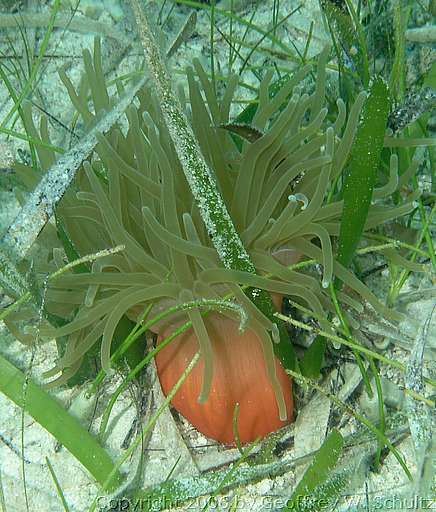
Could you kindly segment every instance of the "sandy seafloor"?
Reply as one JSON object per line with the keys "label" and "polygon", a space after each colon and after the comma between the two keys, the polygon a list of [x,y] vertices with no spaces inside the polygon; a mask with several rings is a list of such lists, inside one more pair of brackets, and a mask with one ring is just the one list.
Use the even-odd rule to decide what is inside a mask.
{"label": "sandy seafloor", "polygon": [[[47,456],[58,478],[71,512],[85,512],[100,491],[80,464],[31,418],[24,414],[24,463],[21,452],[22,411],[0,393],[0,477],[7,512],[22,512],[27,510],[23,476],[24,471],[29,511],[55,512],[63,510],[46,463]],[[44,61],[36,98],[51,115],[67,123],[73,112],[56,71],[63,64],[76,84],[82,69],[81,50],[87,48],[92,49],[95,33],[105,29],[102,44],[106,72],[113,76],[129,72],[140,62],[141,52],[125,15],[125,3],[121,0],[82,0],[77,17],[84,22],[85,31],[55,29],[47,54],[56,55]],[[182,420],[175,421],[168,409],[158,421],[145,453],[145,469],[139,476],[137,485],[147,486],[163,481],[177,462],[172,477],[194,476],[209,469],[230,464],[239,458],[238,451],[214,445]],[[408,509],[411,502],[401,501],[402,497],[415,495],[393,454],[387,456],[379,473],[369,472],[369,459],[363,449],[352,448],[346,456],[347,462],[359,462],[349,492],[351,496],[336,506],[336,510],[353,510],[356,506],[367,507],[366,499],[371,496],[377,509]],[[219,497],[209,510],[279,510],[307,467],[307,462],[300,462],[291,471],[273,479],[265,478],[257,483],[238,487]],[[296,422],[282,433],[289,446],[281,455],[282,460],[297,460],[320,447],[325,437],[333,406],[329,400],[317,393],[305,398]],[[308,0],[279,30],[279,36],[303,52],[312,20],[314,25],[309,55],[316,55],[329,39],[322,22],[317,0]],[[428,265],[428,274],[415,274],[403,289],[403,299],[399,307],[414,320],[399,327],[399,332],[415,337],[418,326],[422,324],[435,304],[434,282]],[[1,330],[0,352],[38,382],[43,372],[51,367],[57,357],[54,342],[38,346],[33,354],[13,338],[3,326]],[[137,414],[138,390],[132,389],[119,400],[112,414],[106,448],[115,459],[123,454],[122,444]],[[91,431],[97,432],[104,405],[119,382],[114,376],[96,403],[83,397],[85,389],[56,390],[55,395],[87,424],[94,413]],[[184,43],[169,63],[177,72],[173,75],[182,80],[182,70],[196,56],[207,68],[209,61],[209,22],[205,13],[199,12],[195,37]],[[370,418],[376,418],[377,403],[360,394],[361,380],[357,366],[349,362],[340,370],[344,377],[339,396],[344,400],[352,395],[352,405]],[[400,372],[383,366],[381,373],[387,405],[391,414],[406,411]],[[410,79],[427,69],[436,56],[435,42],[410,49],[408,75]],[[4,186],[0,193],[0,231],[4,231],[19,209],[11,189]],[[1,168],[8,168],[7,154],[16,159],[26,143],[0,135]],[[425,374],[435,378],[436,317],[428,334]],[[381,340],[385,355],[407,364],[409,353],[401,342]],[[412,439],[406,432],[396,446],[413,472],[417,469]],[[0,50],[7,55],[12,43],[18,54],[23,53],[20,31],[8,30],[9,43],[0,30]],[[270,24],[273,0],[264,0],[253,21],[267,30]],[[177,6],[172,13],[167,40],[172,40],[189,10]],[[367,282],[380,297],[386,294],[389,278],[385,271]],[[222,37],[216,37],[214,61],[224,63],[227,58],[227,47]],[[6,89],[0,82],[0,121],[11,106]],[[339,423],[343,435],[354,432],[358,425],[354,419],[344,416]],[[52,2],[28,1],[29,9],[48,14]],[[39,44],[43,32],[29,27],[26,32],[32,47]],[[281,0],[280,17],[300,4],[297,0]],[[239,16],[249,20],[253,7],[251,2],[243,2]],[[121,502],[103,496],[99,501],[102,510],[106,506],[121,506]],[[136,475],[138,456],[125,465],[131,479]],[[183,506],[179,510],[201,510],[206,502],[202,500]],[[157,383],[153,388],[153,408],[163,399]],[[65,135],[59,130],[54,135],[54,143],[65,144]],[[256,56],[259,65],[271,64],[264,55]],[[332,382],[338,380],[335,368],[328,377]],[[378,262],[369,258],[364,262],[369,268]],[[68,2],[62,2],[65,15],[69,12]],[[430,20],[417,18],[417,23],[425,25]]]}

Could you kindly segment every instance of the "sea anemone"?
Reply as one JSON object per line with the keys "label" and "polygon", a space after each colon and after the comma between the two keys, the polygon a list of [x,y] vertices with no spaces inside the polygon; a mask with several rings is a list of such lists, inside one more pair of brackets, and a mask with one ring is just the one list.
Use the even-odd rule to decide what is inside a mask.
{"label": "sea anemone", "polygon": [[[187,365],[197,342],[202,360],[189,386],[189,414],[176,396],[173,404],[203,432],[223,442],[233,442],[233,433],[229,425],[234,411],[228,406],[221,434],[200,419],[207,407],[209,415],[224,414],[206,403],[210,393],[216,393],[219,379],[236,378],[231,382],[221,382],[222,388],[251,389],[249,400],[273,400],[276,412],[268,412],[270,426],[256,426],[259,417],[244,419],[241,405],[239,432],[244,443],[264,435],[292,418],[292,392],[274,355],[271,336],[276,326],[255,307],[244,293],[243,286],[254,287],[291,298],[307,307],[324,329],[330,330],[326,314],[335,310],[326,289],[335,275],[347,286],[337,297],[351,311],[361,312],[361,301],[367,301],[385,317],[395,318],[395,313],[385,307],[353,273],[335,261],[331,240],[339,234],[343,204],[340,199],[327,201],[328,193],[344,169],[353,141],[365,96],[362,92],[348,111],[342,99],[337,99],[337,109],[329,114],[325,100],[327,49],[320,54],[313,93],[301,93],[301,84],[312,70],[311,65],[291,74],[274,96],[269,95],[273,73],[267,72],[260,84],[257,108],[247,132],[257,136],[237,135],[230,115],[239,77],[230,75],[224,93],[219,98],[198,60],[187,72],[189,97],[180,92],[180,98],[205,158],[240,236],[257,270],[257,275],[222,267],[185,178],[152,90],[145,86],[125,113],[125,119],[103,136],[56,211],[74,251],[83,256],[122,243],[126,250],[98,260],[85,272],[65,274],[49,283],[46,298],[46,311],[69,322],[58,328],[46,328],[43,334],[68,338],[67,346],[51,375],[60,374],[55,382],[62,384],[77,370],[85,353],[101,340],[101,366],[110,369],[111,344],[116,327],[124,314],[137,321],[149,303],[158,311],[172,304],[231,296],[248,314],[247,330],[255,336],[238,335],[236,317],[226,310],[204,317],[200,307],[182,312],[157,331],[161,339],[182,320],[191,320],[194,333],[184,335],[163,350],[157,364],[166,393],[173,380],[166,377],[177,350],[189,345]],[[97,39],[93,58],[88,51],[84,51],[85,75],[78,93],[64,71],[60,74],[86,131],[124,90],[118,81],[116,94],[111,94],[102,71],[100,45]],[[394,207],[372,204],[365,229],[411,211],[411,202]],[[392,158],[390,182],[374,192],[376,199],[389,195],[407,179],[408,172],[398,180],[396,162]],[[322,278],[311,268],[293,270],[287,267],[288,258],[314,258],[322,267]],[[45,119],[38,132],[26,107],[27,131],[49,144],[50,140]],[[37,146],[42,172],[48,169],[56,159],[50,148]],[[270,385],[264,397],[256,387],[257,371],[264,372]],[[59,264],[59,250],[52,251],[53,262]],[[246,381],[243,375],[251,365],[253,371]],[[225,354],[218,364],[214,359],[218,352]],[[30,172],[23,166],[18,174]],[[179,359],[174,370],[181,371]],[[244,400],[239,396],[231,404]]]}

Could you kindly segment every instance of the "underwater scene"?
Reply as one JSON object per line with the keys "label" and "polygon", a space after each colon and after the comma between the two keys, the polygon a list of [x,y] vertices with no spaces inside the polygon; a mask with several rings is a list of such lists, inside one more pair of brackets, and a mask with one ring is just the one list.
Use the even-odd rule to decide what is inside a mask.
{"label": "underwater scene", "polygon": [[237,512],[434,510],[436,506],[436,45],[436,0],[0,0],[0,512],[218,511]]}

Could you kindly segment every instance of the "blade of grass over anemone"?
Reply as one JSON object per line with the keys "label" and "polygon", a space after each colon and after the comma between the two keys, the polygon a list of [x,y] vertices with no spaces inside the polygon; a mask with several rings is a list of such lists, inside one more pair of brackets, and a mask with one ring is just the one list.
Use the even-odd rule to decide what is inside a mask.
{"label": "blade of grass over anemone", "polygon": [[[23,373],[4,358],[0,356],[0,391],[17,405],[22,408],[31,416],[60,443],[79,461],[101,485],[105,482],[109,474],[113,471],[114,465],[111,459],[107,453],[80,423],[77,419],[69,414],[56,399],[51,396],[31,380]],[[116,477],[113,482],[117,485],[121,482],[121,475],[117,472]]]}
{"label": "blade of grass over anemone", "polygon": [[[159,100],[163,116],[187,181],[213,244],[224,267],[255,274],[256,270],[227,210],[226,206],[216,185],[215,179],[202,154],[198,143],[177,98],[172,89],[170,78],[165,67],[158,47],[154,39],[151,29],[138,0],[130,0],[135,17],[146,60]],[[294,368],[296,364],[296,357],[285,326],[282,322],[276,323],[275,310],[271,297],[267,292],[257,289],[249,289],[247,295],[264,315],[278,327],[280,339],[278,343],[273,343],[275,353],[285,368]]]}
{"label": "blade of grass over anemone", "polygon": [[311,464],[297,486],[292,496],[288,501],[285,507],[280,510],[284,512],[291,510],[303,510],[305,507],[305,502],[309,502],[311,494],[328,479],[336,465],[343,451],[344,441],[341,435],[337,430],[333,430],[325,440],[315,456]]}
{"label": "blade of grass over anemone", "polygon": [[389,108],[388,90],[383,78],[375,78],[371,85],[368,96],[364,105],[356,136],[344,178],[343,195],[344,205],[339,238],[337,260],[345,266],[349,266],[353,257],[364,228],[371,202],[372,194],[375,184],[383,146]]}

